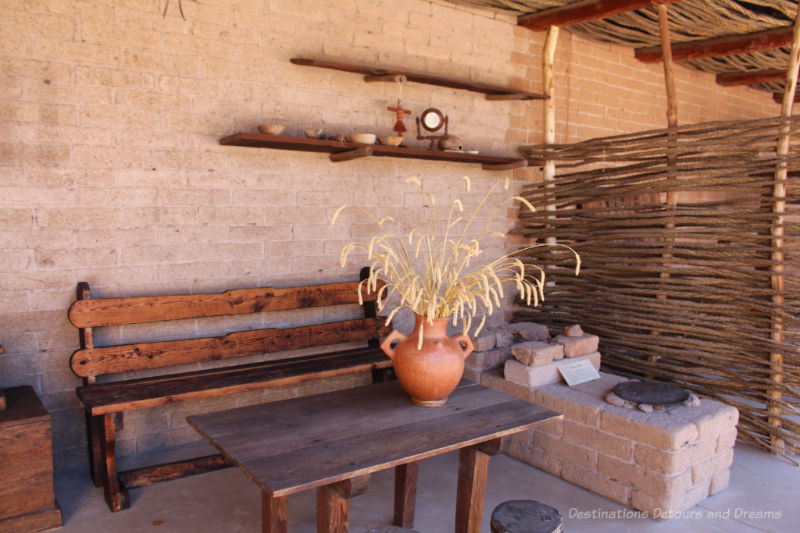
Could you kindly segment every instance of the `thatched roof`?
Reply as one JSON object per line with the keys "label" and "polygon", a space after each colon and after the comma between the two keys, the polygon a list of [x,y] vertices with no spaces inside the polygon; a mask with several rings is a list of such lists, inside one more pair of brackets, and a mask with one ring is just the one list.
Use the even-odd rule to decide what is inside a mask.
{"label": "thatched roof", "polygon": [[[791,33],[791,27],[797,7],[797,1],[789,0],[684,0],[677,2],[668,5],[670,36],[674,47],[677,43],[693,41],[702,48],[708,39],[730,36],[739,36],[782,28]],[[615,14],[601,19],[571,25],[566,29],[589,39],[638,48],[660,46],[659,25],[656,7],[649,7]],[[776,71],[786,71],[789,61],[791,39],[785,45],[760,51],[683,60],[681,63],[703,71],[718,73]],[[571,4],[576,4],[575,0],[449,0],[455,3],[464,4],[512,12],[522,16],[540,14],[546,10]],[[772,92],[783,93],[783,81],[758,82],[752,86]],[[604,3],[584,0],[576,3],[592,4]]]}

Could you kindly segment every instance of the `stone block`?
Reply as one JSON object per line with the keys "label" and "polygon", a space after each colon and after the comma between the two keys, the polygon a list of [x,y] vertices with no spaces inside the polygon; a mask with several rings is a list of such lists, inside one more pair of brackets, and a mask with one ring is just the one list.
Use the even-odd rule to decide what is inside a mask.
{"label": "stone block", "polygon": [[[699,454],[695,444],[689,445],[678,451],[669,451],[637,443],[634,448],[634,459],[636,463],[649,470],[667,475],[679,473],[689,468],[698,461],[697,457]],[[708,454],[699,459],[702,460],[710,455]],[[703,447],[702,443],[698,446]],[[703,444],[708,441],[702,441]]]}
{"label": "stone block", "polygon": [[529,445],[525,446],[516,441],[512,441],[509,445],[505,453],[509,456],[556,476],[561,476],[562,461],[559,457],[535,447]]}
{"label": "stone block", "polygon": [[676,451],[695,441],[697,437],[697,430],[694,424],[686,420],[668,413],[645,413],[605,404],[605,408],[600,416],[600,429],[621,437],[627,438],[657,448]]}
{"label": "stone block", "polygon": [[476,383],[480,383],[481,376],[483,372],[483,368],[473,365],[465,364],[463,373],[462,378]]}
{"label": "stone block", "polygon": [[504,348],[508,347],[512,345],[514,341],[514,334],[509,330],[504,327],[495,329],[496,343],[496,348]]}
{"label": "stone block", "polygon": [[628,486],[616,482],[596,472],[576,465],[564,463],[561,469],[561,478],[571,483],[601,495],[612,500],[626,505],[630,502],[631,490]]}
{"label": "stone block", "polygon": [[[534,403],[563,414],[566,419],[573,420],[591,426],[597,427],[599,416],[606,405],[602,399],[580,393],[571,389],[565,385],[555,384],[540,387],[534,390]],[[577,394],[580,401],[576,401]]]}
{"label": "stone block", "polygon": [[508,348],[500,348],[488,351],[474,352],[466,359],[465,363],[474,367],[482,369],[492,368],[498,366],[511,357],[510,352]]}
{"label": "stone block", "polygon": [[714,400],[704,398],[700,402],[700,406],[690,407],[682,407],[675,410],[674,413],[679,416],[696,424],[698,432],[698,438],[703,439],[712,439],[729,429],[733,428],[737,425],[739,416],[738,409]]}
{"label": "stone block", "polygon": [[[596,396],[603,399],[609,391],[612,391],[615,385],[628,380],[627,378],[603,372],[600,372],[600,378],[571,387],[586,394]],[[600,352],[592,352],[592,353],[572,359],[568,362],[574,362],[578,361],[582,358],[589,358],[594,362],[596,361],[595,367],[599,370],[601,359]]]}
{"label": "stone block", "polygon": [[[692,508],[707,496],[708,487],[702,485],[692,487],[684,493],[673,498],[658,498],[639,490],[631,491],[630,506],[637,510],[647,513],[649,517],[658,520],[666,520],[680,516],[681,517],[686,517],[685,511]],[[698,510],[696,517],[701,518],[705,515],[704,511]]]}
{"label": "stone block", "polygon": [[590,426],[566,419],[563,422],[563,437],[565,441],[592,448],[603,454],[609,455],[624,460],[630,460],[633,456],[633,445],[632,441],[599,430]]}
{"label": "stone block", "polygon": [[584,332],[579,324],[573,324],[575,325],[566,326],[564,329],[564,335],[568,337],[580,337],[584,335]]}
{"label": "stone block", "polygon": [[480,384],[512,395],[530,402],[534,402],[534,391],[526,386],[515,383],[504,378],[499,368],[483,372],[480,378]]}
{"label": "stone block", "polygon": [[518,322],[507,326],[509,330],[518,338],[524,341],[545,341],[549,339],[549,330],[546,325],[530,322]]}
{"label": "stone block", "polygon": [[587,354],[598,350],[599,342],[599,336],[588,334],[584,334],[579,337],[568,337],[564,335],[558,335],[554,340],[554,342],[564,345],[564,353],[565,357],[574,357]]}
{"label": "stone block", "polygon": [[513,368],[506,374],[506,378],[524,386],[532,388],[544,385],[562,383],[562,378],[558,370],[559,366],[584,359],[589,359],[597,369],[599,369],[601,360],[599,351],[585,356],[568,360],[564,359],[550,363],[546,365],[533,367],[524,365],[513,359],[506,360],[506,368],[513,365]]}
{"label": "stone block", "polygon": [[734,447],[738,433],[737,429],[734,428],[721,433],[717,438],[717,442],[715,452],[718,454],[724,451]]}
{"label": "stone block", "polygon": [[724,471],[718,472],[712,476],[709,487],[708,494],[711,495],[715,494],[725,489],[729,485],[730,477],[730,469],[725,469]]}
{"label": "stone block", "polygon": [[495,332],[486,330],[485,330],[476,336],[471,336],[471,339],[474,346],[475,352],[486,352],[495,348],[497,338]]}
{"label": "stone block", "polygon": [[550,363],[555,359],[559,359],[563,358],[563,346],[559,344],[550,344],[538,341],[530,341],[512,345],[510,349],[512,355],[520,362],[529,366],[542,366]]}

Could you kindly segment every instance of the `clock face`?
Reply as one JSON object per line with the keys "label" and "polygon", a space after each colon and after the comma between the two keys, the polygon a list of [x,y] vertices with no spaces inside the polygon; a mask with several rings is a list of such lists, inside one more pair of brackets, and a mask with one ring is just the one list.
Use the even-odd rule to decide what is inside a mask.
{"label": "clock face", "polygon": [[438,109],[432,108],[427,108],[421,115],[421,123],[425,129],[432,132],[436,131],[442,127],[444,120],[443,114]]}

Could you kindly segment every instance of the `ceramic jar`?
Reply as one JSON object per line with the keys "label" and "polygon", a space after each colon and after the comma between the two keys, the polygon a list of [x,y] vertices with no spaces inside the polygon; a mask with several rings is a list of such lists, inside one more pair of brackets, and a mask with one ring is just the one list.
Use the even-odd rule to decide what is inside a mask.
{"label": "ceramic jar", "polygon": [[[464,370],[464,362],[474,348],[469,336],[462,334],[451,337],[447,337],[447,325],[450,318],[434,318],[431,324],[425,317],[416,315],[415,329],[407,336],[394,329],[381,344],[381,349],[392,359],[395,372],[402,387],[410,396],[413,403],[423,406],[439,406],[444,405],[449,395],[460,382]],[[420,328],[422,328],[422,347],[418,349]]]}

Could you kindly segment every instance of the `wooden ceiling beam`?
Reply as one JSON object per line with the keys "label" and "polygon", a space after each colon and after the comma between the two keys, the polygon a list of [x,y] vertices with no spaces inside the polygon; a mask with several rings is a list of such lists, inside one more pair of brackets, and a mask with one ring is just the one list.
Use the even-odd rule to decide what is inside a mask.
{"label": "wooden ceiling beam", "polygon": [[518,25],[522,26],[535,31],[544,31],[550,26],[561,27],[604,18],[620,13],[665,4],[673,3],[680,0],[583,0],[559,7],[547,9],[518,17]]}
{"label": "wooden ceiling beam", "polygon": [[[773,93],[773,100],[777,103],[782,103],[783,97],[783,93]],[[800,101],[800,92],[799,92],[795,94],[794,99],[794,103],[799,103]]]}
{"label": "wooden ceiling beam", "polygon": [[[743,54],[777,48],[791,44],[793,30],[792,26],[781,27],[747,34],[729,35],[707,39],[687,41],[673,44],[671,48],[674,61],[680,61],[703,58]],[[660,46],[652,46],[635,49],[635,57],[644,63],[655,63],[663,60]]]}
{"label": "wooden ceiling beam", "polygon": [[778,81],[784,81],[786,76],[786,70],[776,69],[770,70],[732,72],[718,73],[716,76],[716,83],[723,86],[739,86]]}

